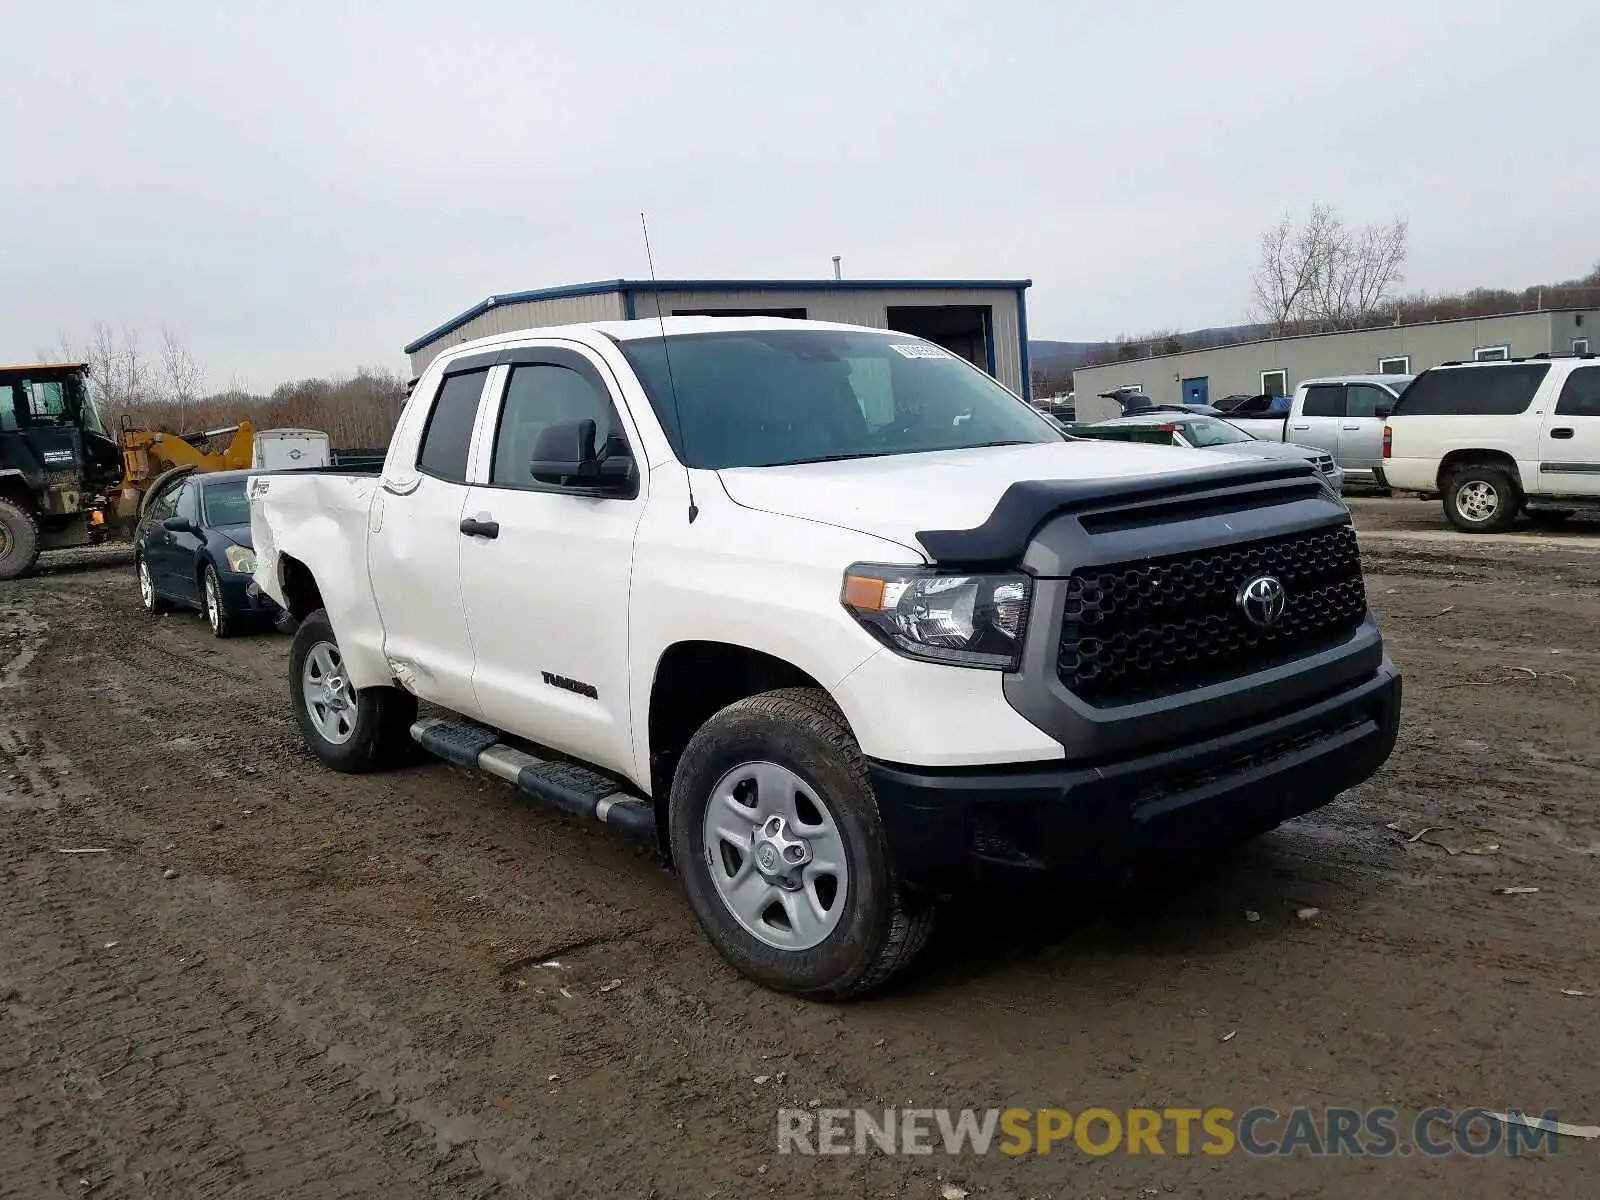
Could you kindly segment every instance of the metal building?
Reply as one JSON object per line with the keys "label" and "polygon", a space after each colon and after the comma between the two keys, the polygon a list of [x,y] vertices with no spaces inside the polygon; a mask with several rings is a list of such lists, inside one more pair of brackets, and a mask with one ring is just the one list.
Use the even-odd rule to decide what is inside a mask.
{"label": "metal building", "polygon": [[416,377],[439,352],[461,342],[499,333],[573,323],[648,318],[663,315],[776,316],[831,321],[896,331],[922,337],[965,357],[1025,398],[1030,388],[1026,300],[1030,280],[977,281],[919,280],[740,280],[648,281],[618,279],[491,296],[404,347]]}
{"label": "metal building", "polygon": [[1120,407],[1098,395],[1124,385],[1137,385],[1157,403],[1208,403],[1232,394],[1288,394],[1304,379],[1343,374],[1415,374],[1444,362],[1600,351],[1600,310],[1543,310],[1543,311],[1390,326],[1338,333],[1314,334],[1263,340],[1076,369],[1073,380],[1079,421],[1095,421],[1119,415]]}

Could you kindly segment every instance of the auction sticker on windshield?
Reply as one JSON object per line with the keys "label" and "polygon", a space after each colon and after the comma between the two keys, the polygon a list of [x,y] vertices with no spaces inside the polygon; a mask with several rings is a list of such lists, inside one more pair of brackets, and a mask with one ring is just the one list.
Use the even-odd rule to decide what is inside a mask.
{"label": "auction sticker on windshield", "polygon": [[950,353],[939,347],[927,344],[892,344],[892,349],[908,359],[947,359],[951,357]]}

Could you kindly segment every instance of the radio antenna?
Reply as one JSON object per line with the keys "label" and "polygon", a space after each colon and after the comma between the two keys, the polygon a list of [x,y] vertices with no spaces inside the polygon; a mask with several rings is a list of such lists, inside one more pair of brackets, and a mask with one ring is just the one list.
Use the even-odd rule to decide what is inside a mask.
{"label": "radio antenna", "polygon": [[[686,448],[686,440],[670,357],[659,288],[656,275],[645,213],[641,211],[640,218],[655,305],[662,352],[668,378],[681,459]],[[684,465],[688,494],[688,521],[692,524],[697,518],[699,511],[694,498],[692,472],[685,460]]]}

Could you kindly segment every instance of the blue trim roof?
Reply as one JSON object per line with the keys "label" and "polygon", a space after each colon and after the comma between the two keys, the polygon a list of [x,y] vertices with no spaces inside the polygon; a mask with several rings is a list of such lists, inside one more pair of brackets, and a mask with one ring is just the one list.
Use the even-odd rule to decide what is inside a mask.
{"label": "blue trim roof", "polygon": [[933,289],[1001,290],[1021,292],[1031,286],[1031,280],[868,280],[855,279],[733,280],[640,280],[616,279],[493,295],[407,345],[403,352],[411,354],[457,329],[491,309],[504,304],[622,292],[630,299],[635,292],[838,291]]}

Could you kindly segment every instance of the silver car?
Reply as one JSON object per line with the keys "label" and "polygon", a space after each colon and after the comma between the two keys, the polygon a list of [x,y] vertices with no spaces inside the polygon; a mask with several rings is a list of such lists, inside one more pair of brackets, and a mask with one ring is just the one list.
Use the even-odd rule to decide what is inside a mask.
{"label": "silver car", "polygon": [[1323,449],[1291,443],[1259,441],[1221,417],[1166,410],[1121,417],[1098,423],[1105,426],[1170,426],[1176,443],[1187,447],[1262,459],[1287,459],[1311,462],[1336,490],[1343,490],[1344,473],[1332,454]]}

